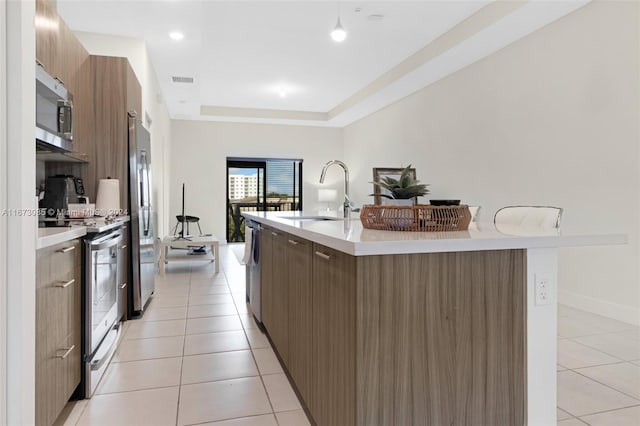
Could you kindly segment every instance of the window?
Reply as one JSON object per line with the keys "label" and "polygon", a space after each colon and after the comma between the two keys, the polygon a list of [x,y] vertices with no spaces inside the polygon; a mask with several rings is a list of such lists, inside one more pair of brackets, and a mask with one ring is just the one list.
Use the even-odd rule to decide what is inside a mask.
{"label": "window", "polygon": [[302,210],[302,159],[297,159],[228,158],[227,159],[227,242],[244,242],[244,219],[241,212],[248,211],[279,211]]}

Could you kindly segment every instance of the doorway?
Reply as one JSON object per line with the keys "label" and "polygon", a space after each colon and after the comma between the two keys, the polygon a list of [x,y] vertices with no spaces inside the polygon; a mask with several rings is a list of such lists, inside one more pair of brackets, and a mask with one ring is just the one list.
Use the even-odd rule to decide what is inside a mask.
{"label": "doorway", "polygon": [[302,210],[302,159],[233,158],[227,158],[227,242],[244,242],[245,228],[244,218],[241,212],[252,211],[283,211]]}

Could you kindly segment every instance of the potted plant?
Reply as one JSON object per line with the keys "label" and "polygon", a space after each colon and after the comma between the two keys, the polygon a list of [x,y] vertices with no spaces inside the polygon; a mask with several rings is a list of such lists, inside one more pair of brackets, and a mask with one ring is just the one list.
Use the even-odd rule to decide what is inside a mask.
{"label": "potted plant", "polygon": [[388,192],[386,193],[376,194],[385,199],[382,204],[391,205],[406,205],[410,206],[414,205],[417,197],[426,195],[429,191],[426,184],[421,183],[410,175],[411,164],[403,169],[399,177],[395,178],[391,176],[382,176],[378,182],[370,182]]}

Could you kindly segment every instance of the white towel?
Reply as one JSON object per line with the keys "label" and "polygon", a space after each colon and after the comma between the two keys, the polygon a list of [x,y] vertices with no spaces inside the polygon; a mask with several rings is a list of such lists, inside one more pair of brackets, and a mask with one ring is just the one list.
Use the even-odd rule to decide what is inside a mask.
{"label": "white towel", "polygon": [[252,241],[252,229],[247,227],[245,229],[245,241],[244,256],[240,264],[247,265],[251,265],[252,261],[252,250],[253,246]]}

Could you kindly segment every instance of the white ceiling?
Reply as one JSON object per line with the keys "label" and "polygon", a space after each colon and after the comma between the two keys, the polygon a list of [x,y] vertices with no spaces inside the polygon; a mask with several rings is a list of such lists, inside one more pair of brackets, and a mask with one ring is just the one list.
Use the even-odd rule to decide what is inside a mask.
{"label": "white ceiling", "polygon": [[[466,1],[369,1],[349,2],[323,1],[208,1],[174,0],[129,1],[119,0],[58,0],[58,11],[72,30],[144,38],[161,86],[162,93],[172,118],[269,122],[342,126],[374,111],[492,52],[582,5],[585,1],[508,2],[516,5],[498,13],[493,21],[489,19],[479,28],[474,28],[473,19],[491,8],[506,7],[486,0]],[[348,35],[347,40],[339,45],[328,36],[336,21],[338,10]],[[445,49],[431,42],[449,31],[450,40]],[[195,84],[172,83],[171,76],[194,77]],[[170,40],[168,33],[177,30],[186,35],[182,41]],[[383,19],[371,19],[370,15],[384,15]],[[472,19],[465,20],[479,11]]]}

